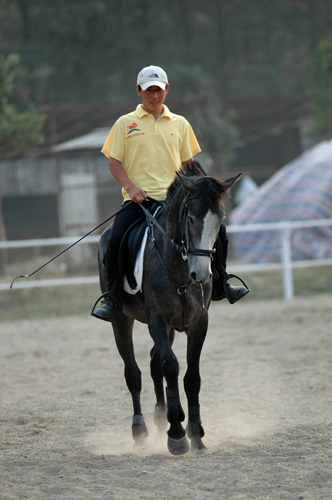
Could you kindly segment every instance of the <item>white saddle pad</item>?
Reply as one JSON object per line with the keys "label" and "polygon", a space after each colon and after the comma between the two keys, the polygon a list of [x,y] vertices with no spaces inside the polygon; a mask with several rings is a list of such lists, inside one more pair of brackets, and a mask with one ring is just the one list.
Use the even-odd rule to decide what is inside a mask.
{"label": "white saddle pad", "polygon": [[145,248],[147,240],[148,232],[148,228],[146,228],[142,241],[142,243],[137,255],[135,264],[134,273],[137,285],[133,290],[129,285],[126,276],[124,276],[124,291],[130,294],[134,295],[140,291],[141,291],[143,275],[144,255]]}
{"label": "white saddle pad", "polygon": [[[136,259],[134,271],[134,275],[137,284],[136,288],[132,289],[129,285],[126,276],[124,276],[124,291],[130,294],[134,295],[140,291],[142,291],[143,268],[144,264],[144,256],[147,239],[148,233],[148,226],[144,233],[141,246],[138,252]],[[155,216],[161,207],[158,206],[153,215]]]}

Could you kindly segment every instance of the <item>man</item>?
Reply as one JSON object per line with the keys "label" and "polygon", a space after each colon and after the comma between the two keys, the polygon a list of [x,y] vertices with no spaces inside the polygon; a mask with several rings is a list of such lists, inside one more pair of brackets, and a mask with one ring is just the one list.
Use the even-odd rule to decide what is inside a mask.
{"label": "man", "polygon": [[[169,87],[168,79],[164,70],[157,66],[150,66],[142,69],[138,74],[136,90],[142,102],[134,111],[119,118],[112,128],[101,151],[109,160],[109,168],[111,173],[121,186],[124,199],[124,208],[116,217],[114,221],[108,249],[105,256],[104,262],[108,283],[108,293],[102,303],[92,314],[100,319],[110,321],[117,310],[121,310],[123,298],[123,281],[118,270],[118,252],[123,234],[143,213],[138,203],[142,203],[149,209],[152,204],[148,197],[161,201],[165,199],[168,187],[174,179],[175,173],[183,163],[192,160],[195,155],[201,151],[198,143],[190,124],[184,117],[172,113],[164,103]],[[238,300],[248,293],[248,289],[240,286],[235,287],[227,283],[227,296],[232,303]],[[226,265],[227,247],[227,238],[224,226],[222,226],[220,234],[224,257],[222,264]],[[222,293],[219,299],[226,296]]]}

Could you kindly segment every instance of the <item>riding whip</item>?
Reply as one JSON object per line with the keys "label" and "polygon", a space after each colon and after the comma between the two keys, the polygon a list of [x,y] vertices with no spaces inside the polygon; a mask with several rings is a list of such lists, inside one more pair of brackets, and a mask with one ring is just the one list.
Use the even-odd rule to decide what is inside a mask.
{"label": "riding whip", "polygon": [[38,272],[49,264],[67,251],[69,250],[99,228],[109,221],[114,217],[120,212],[123,210],[123,206],[121,209],[110,217],[108,218],[86,234],[80,238],[75,242],[65,249],[49,260],[37,269],[31,273],[27,275],[20,275],[14,278],[10,286],[10,289],[12,289],[14,283],[17,279],[22,278],[29,278]]}

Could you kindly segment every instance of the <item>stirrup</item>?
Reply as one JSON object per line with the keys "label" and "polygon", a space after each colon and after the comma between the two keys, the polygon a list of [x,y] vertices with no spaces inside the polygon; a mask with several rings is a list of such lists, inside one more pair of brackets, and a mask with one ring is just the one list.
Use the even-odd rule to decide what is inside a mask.
{"label": "stirrup", "polygon": [[95,313],[95,309],[97,305],[100,301],[108,296],[110,296],[110,294],[109,292],[105,292],[100,296],[99,297],[94,304],[92,309],[90,315],[99,319],[106,320],[106,319],[100,316]]}
{"label": "stirrup", "polygon": [[250,290],[249,288],[242,278],[235,274],[228,274],[225,278],[223,282],[223,285],[225,296],[232,305],[235,301],[229,296],[226,285],[229,279],[234,278],[239,280],[247,291],[246,291],[245,295],[241,296],[240,298],[241,298],[251,291]]}

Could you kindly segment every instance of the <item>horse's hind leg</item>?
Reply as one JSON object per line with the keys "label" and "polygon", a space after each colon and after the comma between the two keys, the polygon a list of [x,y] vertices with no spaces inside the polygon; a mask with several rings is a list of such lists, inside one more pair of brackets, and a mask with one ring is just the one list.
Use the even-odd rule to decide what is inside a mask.
{"label": "horse's hind leg", "polygon": [[140,441],[148,436],[148,431],[141,410],[140,396],[142,384],[141,383],[141,372],[136,362],[133,344],[133,328],[134,320],[121,313],[118,313],[112,322],[113,329],[116,343],[119,353],[124,362],[124,373],[127,386],[132,397],[133,407],[132,433],[135,441]]}
{"label": "horse's hind leg", "polygon": [[200,415],[199,394],[201,383],[199,368],[200,357],[207,330],[207,317],[201,318],[200,325],[196,325],[192,331],[188,332],[187,355],[187,361],[188,367],[184,379],[184,386],[188,402],[188,415],[187,434],[191,441],[191,449],[198,453],[204,453],[206,448],[202,441],[202,437],[204,436],[204,430],[201,422]]}

